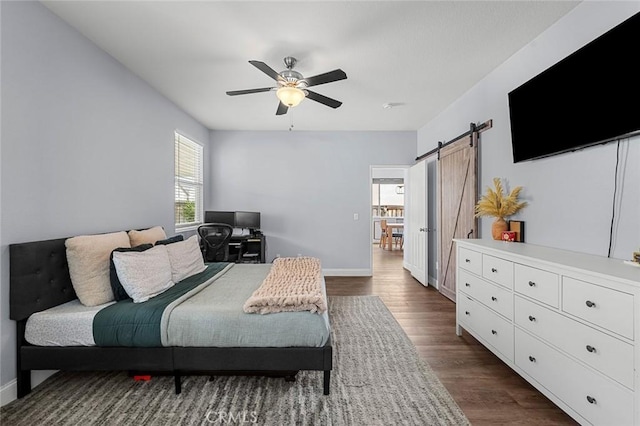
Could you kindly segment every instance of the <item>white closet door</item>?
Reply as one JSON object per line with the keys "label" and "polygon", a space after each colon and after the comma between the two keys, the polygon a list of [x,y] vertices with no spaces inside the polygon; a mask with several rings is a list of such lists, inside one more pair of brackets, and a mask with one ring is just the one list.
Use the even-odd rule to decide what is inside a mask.
{"label": "white closet door", "polygon": [[426,191],[427,187],[426,161],[421,161],[410,168],[409,175],[409,209],[407,213],[407,229],[405,229],[405,246],[408,251],[408,268],[414,278],[424,285],[428,285],[427,278],[428,252],[427,247],[427,195]]}

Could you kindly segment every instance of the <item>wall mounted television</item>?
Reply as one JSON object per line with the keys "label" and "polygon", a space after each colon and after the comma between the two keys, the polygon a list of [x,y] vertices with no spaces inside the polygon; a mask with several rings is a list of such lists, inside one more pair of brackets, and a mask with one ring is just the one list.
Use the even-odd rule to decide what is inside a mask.
{"label": "wall mounted television", "polygon": [[636,104],[640,96],[640,75],[634,63],[640,49],[640,12],[620,24],[520,86],[508,93],[512,146],[514,163],[568,152],[640,134],[640,113]]}

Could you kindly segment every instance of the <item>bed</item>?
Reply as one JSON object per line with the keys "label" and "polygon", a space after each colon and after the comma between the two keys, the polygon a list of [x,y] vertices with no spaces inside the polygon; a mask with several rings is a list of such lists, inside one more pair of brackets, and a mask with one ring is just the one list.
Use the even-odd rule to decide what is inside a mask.
{"label": "bed", "polygon": [[[17,323],[17,393],[19,399],[31,391],[31,370],[74,370],[78,371],[117,370],[150,374],[169,374],[174,376],[175,392],[181,393],[181,377],[190,374],[281,374],[291,381],[299,370],[323,371],[323,395],[329,395],[332,351],[328,316],[309,312],[285,312],[267,315],[238,313],[237,306],[250,294],[267,272],[270,264],[222,265],[221,270],[213,275],[215,279],[191,296],[185,298],[171,313],[176,319],[171,326],[187,321],[194,311],[204,312],[209,297],[233,300],[237,307],[228,307],[226,316],[204,319],[198,338],[193,338],[181,328],[159,346],[154,342],[139,346],[122,346],[128,343],[108,344],[91,342],[87,324],[103,307],[86,308],[76,302],[78,298],[71,281],[64,238],[49,240],[10,244],[10,318]],[[288,333],[274,333],[260,332],[272,328],[268,323],[276,317],[286,318],[293,330],[304,315],[316,316],[317,331],[298,328],[295,333],[303,340],[287,340]],[[73,312],[77,314],[71,340],[53,341],[48,325],[54,323],[59,313]],[[239,316],[249,321],[249,328],[257,331],[250,336],[246,333],[229,333],[235,326]],[[201,331],[213,330],[203,344]]]}

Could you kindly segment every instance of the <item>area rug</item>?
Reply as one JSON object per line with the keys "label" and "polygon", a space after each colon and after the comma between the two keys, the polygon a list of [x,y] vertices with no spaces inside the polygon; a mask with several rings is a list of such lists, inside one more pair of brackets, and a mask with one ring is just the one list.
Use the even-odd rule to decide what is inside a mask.
{"label": "area rug", "polygon": [[210,380],[208,376],[184,376],[181,395],[174,394],[173,378],[158,376],[146,382],[135,381],[124,372],[58,372],[37,387],[28,396],[10,403],[0,409],[0,423],[8,425],[198,425],[219,424],[308,425],[468,425],[467,419],[428,365],[420,359],[415,348],[389,310],[377,296],[333,296],[329,298],[330,319],[333,332],[334,365],[331,377],[330,395],[323,396],[321,372],[299,372],[295,382],[287,382],[283,378],[247,376],[220,376]]}

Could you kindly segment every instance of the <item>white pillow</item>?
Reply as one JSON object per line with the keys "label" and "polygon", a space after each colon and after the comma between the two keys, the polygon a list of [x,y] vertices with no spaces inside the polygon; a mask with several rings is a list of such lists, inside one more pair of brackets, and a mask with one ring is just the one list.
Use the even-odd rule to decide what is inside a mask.
{"label": "white pillow", "polygon": [[174,283],[171,278],[171,267],[167,250],[166,245],[159,245],[141,252],[113,252],[113,260],[119,280],[128,295],[132,298],[134,303],[140,303],[162,293],[173,286]]}
{"label": "white pillow", "polygon": [[172,280],[176,283],[188,277],[201,272],[206,269],[198,241],[198,236],[194,235],[187,239],[187,240],[166,245],[168,252],[171,265]]}
{"label": "white pillow", "polygon": [[111,286],[109,269],[111,252],[116,248],[125,247],[130,247],[129,238],[125,231],[112,233],[91,235],[85,235],[68,238],[65,242],[67,261],[72,285],[80,302],[86,306],[96,306],[115,300]]}
{"label": "white pillow", "polygon": [[148,244],[146,243],[155,244],[158,240],[163,240],[167,238],[166,234],[164,230],[161,226],[156,226],[151,228],[139,231],[137,230],[130,230],[128,233],[130,241],[131,247],[134,247],[143,244]]}

